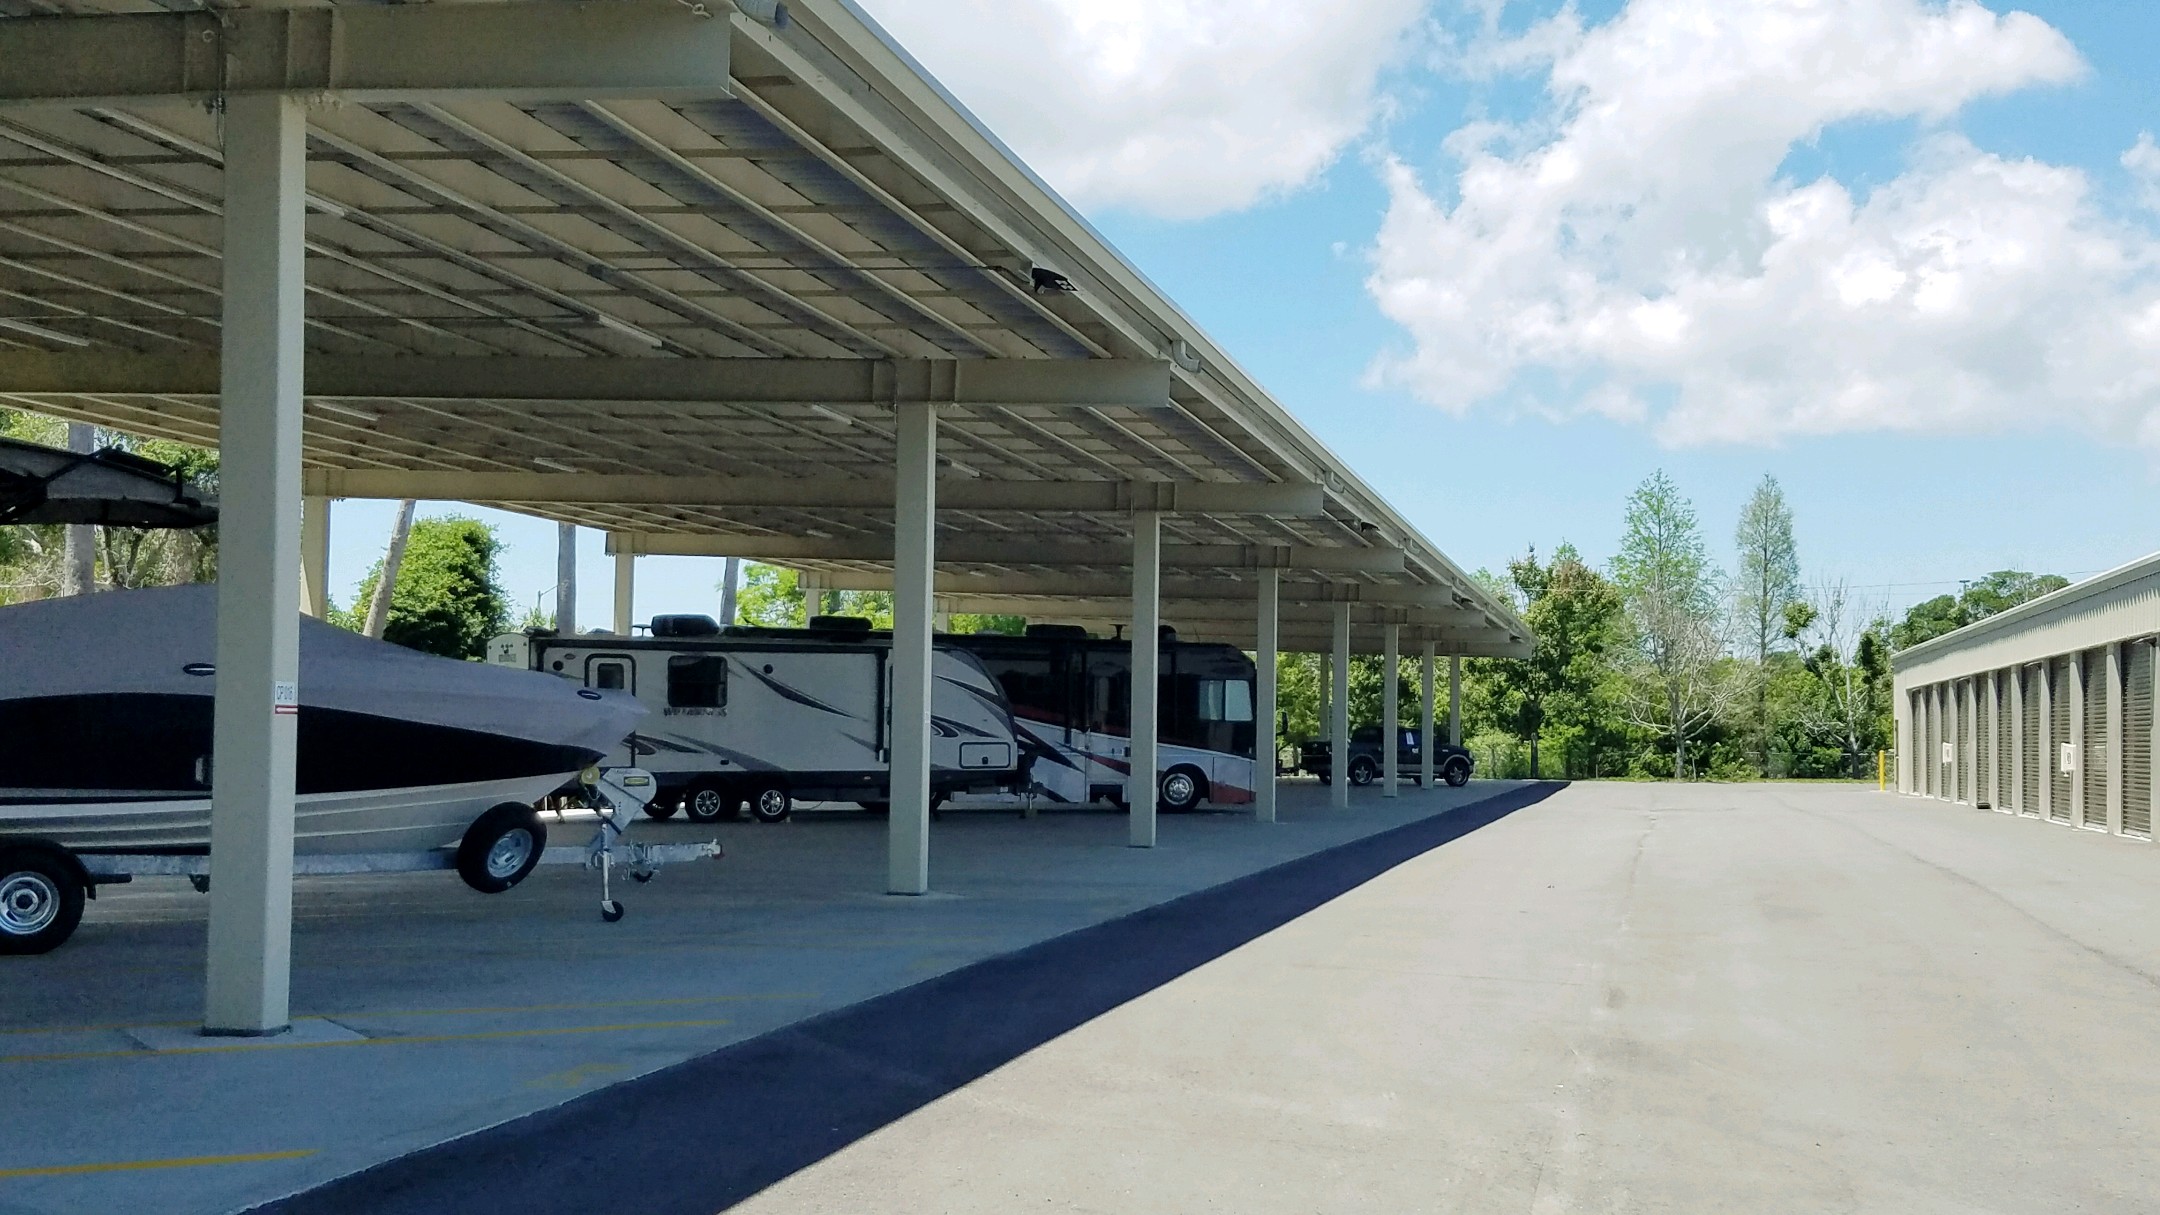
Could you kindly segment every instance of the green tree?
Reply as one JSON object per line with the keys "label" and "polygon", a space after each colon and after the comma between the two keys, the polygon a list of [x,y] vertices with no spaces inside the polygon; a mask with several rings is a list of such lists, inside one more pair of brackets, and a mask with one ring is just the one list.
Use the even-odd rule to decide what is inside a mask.
{"label": "green tree", "polygon": [[2037,575],[2017,570],[2000,570],[1963,584],[1958,596],[1940,595],[1909,607],[1903,619],[1891,630],[1889,639],[1896,650],[1906,649],[2070,585],[2067,579],[2057,575]]}
{"label": "green tree", "polygon": [[[889,591],[827,591],[820,594],[821,604],[806,606],[797,570],[753,562],[745,567],[742,587],[738,595],[738,618],[742,624],[764,627],[803,627],[811,614],[859,616],[870,620],[873,628],[888,629],[892,626],[892,597]],[[1025,631],[1026,617],[1011,615],[956,613],[948,619],[951,633],[1001,633],[1015,636]]]}
{"label": "green tree", "polygon": [[1724,664],[1724,644],[1717,631],[1719,577],[1708,556],[1693,507],[1661,470],[1642,483],[1629,499],[1621,547],[1612,562],[1613,576],[1625,599],[1634,652],[1624,705],[1630,723],[1670,738],[1674,779],[1684,779],[1688,769],[1688,744],[1727,714],[1734,699],[1735,684]]}
{"label": "green tree", "polygon": [[1754,664],[1756,762],[1759,775],[1769,775],[1769,683],[1771,654],[1787,641],[1786,611],[1800,602],[1800,571],[1794,538],[1792,513],[1776,477],[1765,475],[1741,513],[1735,537],[1739,561],[1735,590],[1741,631]]}
{"label": "green tree", "polygon": [[[430,653],[467,660],[483,656],[487,639],[506,630],[511,607],[500,585],[496,561],[501,546],[491,526],[463,516],[416,520],[392,593],[385,640]],[[355,604],[367,604],[382,573],[379,560],[359,588]],[[336,613],[337,622],[357,631],[360,623],[352,613]]]}
{"label": "green tree", "polygon": [[1609,699],[1612,653],[1623,638],[1624,603],[1616,586],[1585,563],[1574,546],[1562,543],[1548,565],[1540,565],[1534,551],[1509,564],[1510,593],[1536,637],[1532,656],[1527,660],[1475,659],[1470,664],[1483,719],[1529,747],[1531,776],[1542,775],[1542,743],[1554,736],[1565,746],[1595,746],[1611,735]]}

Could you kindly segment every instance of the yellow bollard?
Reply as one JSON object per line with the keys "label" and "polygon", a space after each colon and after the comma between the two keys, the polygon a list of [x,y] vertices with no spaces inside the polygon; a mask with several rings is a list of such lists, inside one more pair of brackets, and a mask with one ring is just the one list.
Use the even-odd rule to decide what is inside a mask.
{"label": "yellow bollard", "polygon": [[1879,791],[1887,791],[1886,770],[1886,751],[1878,750],[1878,781]]}

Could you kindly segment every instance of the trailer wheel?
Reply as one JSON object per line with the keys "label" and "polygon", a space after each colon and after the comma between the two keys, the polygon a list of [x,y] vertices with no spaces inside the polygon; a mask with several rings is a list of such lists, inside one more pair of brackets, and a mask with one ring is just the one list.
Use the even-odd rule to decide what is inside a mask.
{"label": "trailer wheel", "polygon": [[604,922],[611,923],[619,922],[625,914],[625,909],[619,901],[610,899],[602,902],[601,909],[601,916]]}
{"label": "trailer wheel", "polygon": [[456,852],[456,868],[461,878],[474,890],[488,895],[507,891],[525,878],[537,864],[545,847],[546,830],[533,807],[507,802],[486,812],[469,827]]}
{"label": "trailer wheel", "polygon": [[654,800],[644,807],[644,812],[647,817],[657,820],[665,820],[673,817],[677,811],[678,807],[676,803],[671,801]]}
{"label": "trailer wheel", "polygon": [[715,783],[693,785],[686,793],[683,804],[686,817],[692,822],[707,823],[735,817],[739,803],[726,789]]}
{"label": "trailer wheel", "polygon": [[1189,767],[1180,766],[1162,774],[1159,786],[1159,807],[1163,812],[1180,813],[1189,812],[1197,808],[1206,795],[1206,780],[1199,772]]}
{"label": "trailer wheel", "polygon": [[1467,783],[1471,776],[1469,764],[1460,758],[1448,762],[1444,771],[1444,776],[1447,784],[1451,787],[1461,787]]}
{"label": "trailer wheel", "polygon": [[66,941],[78,927],[84,908],[86,885],[71,858],[55,848],[39,846],[17,846],[0,850],[0,954],[30,955],[48,952]]}
{"label": "trailer wheel", "polygon": [[747,800],[753,817],[761,823],[776,823],[786,820],[791,814],[791,801],[787,788],[777,783],[768,782],[754,785]]}
{"label": "trailer wheel", "polygon": [[1377,765],[1368,757],[1357,757],[1352,760],[1349,770],[1349,778],[1352,786],[1366,786],[1371,784],[1377,776]]}

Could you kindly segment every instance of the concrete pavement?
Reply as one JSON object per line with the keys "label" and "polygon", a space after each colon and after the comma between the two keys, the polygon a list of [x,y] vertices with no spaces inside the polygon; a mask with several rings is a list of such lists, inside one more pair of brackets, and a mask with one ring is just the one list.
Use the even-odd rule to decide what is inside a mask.
{"label": "concrete pavement", "polygon": [[2160,1194],[2160,856],[2150,846],[1969,809],[1836,787],[1579,785],[1421,857],[961,1088],[755,1197],[742,1212],[1317,1212],[2151,1212]]}

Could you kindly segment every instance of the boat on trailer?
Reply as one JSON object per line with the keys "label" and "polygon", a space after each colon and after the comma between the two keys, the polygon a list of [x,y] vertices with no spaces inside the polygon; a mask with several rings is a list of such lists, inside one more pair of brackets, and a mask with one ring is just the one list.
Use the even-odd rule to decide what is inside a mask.
{"label": "boat on trailer", "polygon": [[[203,857],[210,843],[217,588],[202,585],[97,594],[0,607],[0,653],[7,656],[9,679],[0,689],[0,952],[22,952],[54,927],[52,868],[83,889],[117,877],[100,857]],[[630,696],[578,687],[547,675],[431,656],[309,619],[300,620],[294,851],[297,857],[448,855],[469,885],[490,893],[513,886],[537,863],[546,835],[534,807],[621,745],[646,711]]]}

